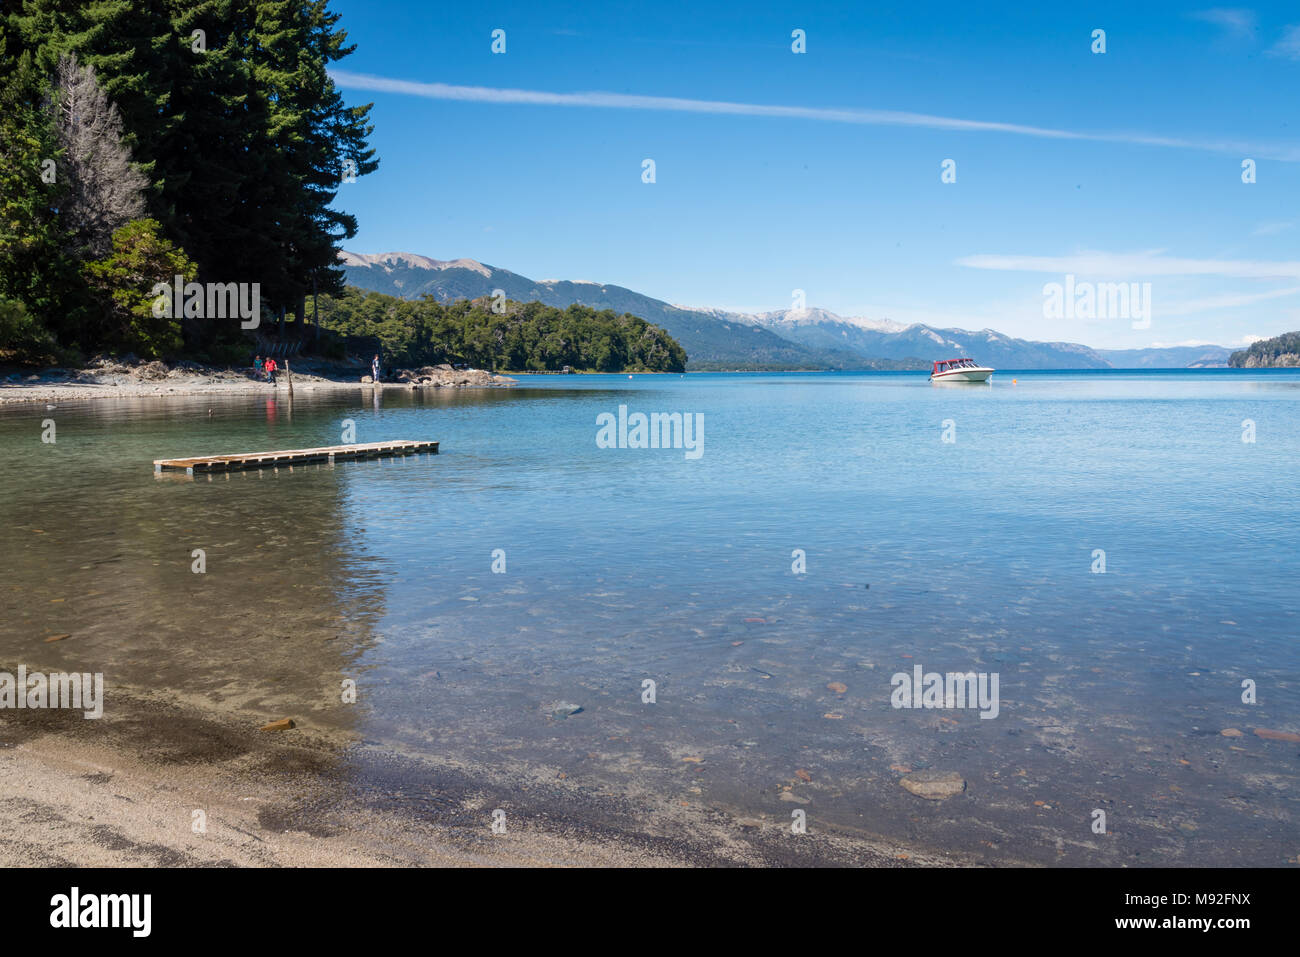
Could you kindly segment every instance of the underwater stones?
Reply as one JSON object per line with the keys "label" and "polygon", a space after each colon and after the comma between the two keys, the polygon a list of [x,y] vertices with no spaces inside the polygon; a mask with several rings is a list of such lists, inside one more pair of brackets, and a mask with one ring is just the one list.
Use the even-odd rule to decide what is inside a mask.
{"label": "underwater stones", "polygon": [[563,718],[582,712],[584,710],[582,706],[574,703],[563,701],[553,701],[542,706],[542,711],[550,717]]}
{"label": "underwater stones", "polygon": [[911,793],[928,800],[941,801],[962,793],[966,790],[966,783],[961,774],[954,772],[946,772],[924,770],[911,773],[901,779],[899,784]]}
{"label": "underwater stones", "polygon": [[1300,743],[1300,734],[1295,733],[1262,728],[1256,728],[1253,733],[1259,737],[1268,740],[1296,743]]}

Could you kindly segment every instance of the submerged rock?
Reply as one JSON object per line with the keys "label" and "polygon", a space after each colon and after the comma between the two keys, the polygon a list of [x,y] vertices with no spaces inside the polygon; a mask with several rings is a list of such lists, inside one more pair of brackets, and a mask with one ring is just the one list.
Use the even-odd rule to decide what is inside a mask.
{"label": "submerged rock", "polygon": [[1253,733],[1259,737],[1267,740],[1271,740],[1296,743],[1300,743],[1300,734],[1295,733],[1262,728],[1256,728]]}
{"label": "submerged rock", "polygon": [[926,771],[924,770],[911,773],[900,780],[900,784],[911,793],[928,800],[943,800],[964,792],[967,784],[961,774],[954,772]]}
{"label": "submerged rock", "polygon": [[283,718],[269,723],[261,727],[260,731],[276,731],[293,729],[297,726],[291,718]]}
{"label": "submerged rock", "polygon": [[549,715],[555,717],[564,718],[575,714],[580,713],[584,710],[582,706],[570,702],[560,701],[556,701],[544,705],[542,710]]}

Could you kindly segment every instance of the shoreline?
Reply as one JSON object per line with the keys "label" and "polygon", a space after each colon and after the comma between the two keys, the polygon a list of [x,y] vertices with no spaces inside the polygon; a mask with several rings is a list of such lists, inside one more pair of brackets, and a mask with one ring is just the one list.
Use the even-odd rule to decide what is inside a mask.
{"label": "shoreline", "polygon": [[[148,378],[132,373],[114,375],[98,373],[91,368],[70,372],[61,368],[40,373],[0,368],[0,406],[120,398],[176,397],[209,395],[228,396],[289,394],[284,376],[275,385],[253,378],[251,372],[179,363],[157,378]],[[399,370],[394,378],[380,382],[380,388],[409,391],[425,389],[508,388],[519,384],[515,376],[550,376],[580,378],[679,376],[698,374],[792,375],[845,374],[916,375],[912,372],[869,370],[695,370],[684,373],[632,373],[488,372],[484,370],[447,370],[427,367],[421,370]],[[313,371],[318,363],[306,362],[292,371],[294,388],[311,394],[375,389],[368,376],[348,371],[357,378],[344,378],[336,369],[325,375]],[[1046,375],[1087,373],[1140,374],[1177,374],[1189,372],[1295,372],[1293,368],[1275,367],[1232,369],[1215,367],[1200,369],[1096,369],[1004,370],[1004,375],[1012,373]]]}
{"label": "shoreline", "polygon": [[[126,360],[122,362],[101,359],[80,370],[56,368],[39,373],[0,370],[0,405],[97,399],[213,395],[289,395],[289,378],[281,371],[275,384],[254,378],[251,370],[210,367],[188,362],[171,364]],[[513,378],[476,369],[454,370],[447,365],[414,370],[398,369],[377,385],[381,389],[506,388],[516,385]],[[307,392],[334,392],[376,389],[369,375],[337,363],[304,359],[291,371],[293,390]]]}
{"label": "shoreline", "polygon": [[[958,866],[985,863],[926,852],[877,836],[847,835],[823,829],[792,840],[784,818],[746,819],[705,804],[687,808],[604,792],[535,768],[525,773],[424,762],[391,750],[341,740],[329,729],[308,723],[289,731],[264,732],[245,714],[220,714],[159,694],[116,689],[113,712],[94,722],[63,711],[10,711],[0,725],[0,774],[4,782],[0,824],[11,837],[0,850],[0,867],[81,866],[170,867],[212,866],[441,867]],[[492,811],[508,808],[508,833],[492,833]],[[201,811],[204,831],[195,829]]]}

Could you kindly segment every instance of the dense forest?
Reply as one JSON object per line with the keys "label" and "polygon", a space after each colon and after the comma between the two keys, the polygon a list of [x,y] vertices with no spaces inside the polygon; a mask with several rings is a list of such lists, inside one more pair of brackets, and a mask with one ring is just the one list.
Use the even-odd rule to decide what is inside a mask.
{"label": "dense forest", "polygon": [[96,350],[128,350],[151,357],[180,353],[216,359],[247,354],[241,323],[218,312],[160,305],[157,286],[176,281],[259,289],[259,317],[284,325],[286,311],[305,321],[307,297],[344,288],[336,257],[342,241],[356,235],[356,219],[331,207],[342,184],[373,171],[378,163],[367,143],[369,106],[347,107],[326,70],[353,51],[324,0],[5,0],[0,11],[0,359],[71,362]]}
{"label": "dense forest", "polygon": [[430,295],[411,301],[348,287],[340,295],[320,298],[320,321],[323,328],[346,337],[378,337],[387,364],[412,366],[459,362],[494,371],[559,371],[567,366],[579,371],[684,372],[687,357],[685,351],[667,332],[635,316],[573,304],[565,310],[535,302],[524,303],[486,299],[439,302]]}
{"label": "dense forest", "polygon": [[1228,363],[1230,367],[1291,367],[1300,366],[1300,332],[1291,332],[1270,339],[1257,341],[1246,349],[1232,354]]}

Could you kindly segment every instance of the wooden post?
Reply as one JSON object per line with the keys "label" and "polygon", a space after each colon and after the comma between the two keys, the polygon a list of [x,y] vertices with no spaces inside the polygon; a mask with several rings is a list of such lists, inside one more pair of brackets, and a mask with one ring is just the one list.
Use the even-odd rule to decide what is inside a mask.
{"label": "wooden post", "polygon": [[291,398],[293,394],[292,376],[288,359],[286,355],[285,362],[285,370],[288,386],[288,393]]}

